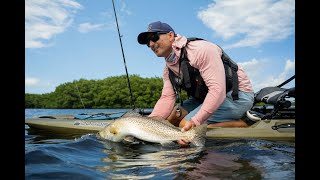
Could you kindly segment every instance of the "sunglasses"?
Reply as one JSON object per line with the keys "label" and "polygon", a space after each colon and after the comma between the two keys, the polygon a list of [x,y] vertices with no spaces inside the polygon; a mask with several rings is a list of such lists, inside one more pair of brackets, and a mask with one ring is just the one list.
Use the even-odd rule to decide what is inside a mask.
{"label": "sunglasses", "polygon": [[150,41],[154,42],[154,43],[158,41],[160,39],[160,35],[162,34],[166,34],[169,32],[157,32],[153,34],[152,34],[148,37],[147,38],[147,46],[150,47],[149,42],[150,44]]}

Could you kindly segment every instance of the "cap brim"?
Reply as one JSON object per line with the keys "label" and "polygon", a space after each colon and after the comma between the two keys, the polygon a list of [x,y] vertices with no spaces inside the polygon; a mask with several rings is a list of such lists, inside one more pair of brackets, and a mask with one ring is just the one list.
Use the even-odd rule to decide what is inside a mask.
{"label": "cap brim", "polygon": [[152,32],[148,31],[150,32],[143,32],[139,34],[137,39],[140,45],[141,44],[147,44],[148,43],[147,40],[147,35],[151,33],[155,33],[156,32]]}

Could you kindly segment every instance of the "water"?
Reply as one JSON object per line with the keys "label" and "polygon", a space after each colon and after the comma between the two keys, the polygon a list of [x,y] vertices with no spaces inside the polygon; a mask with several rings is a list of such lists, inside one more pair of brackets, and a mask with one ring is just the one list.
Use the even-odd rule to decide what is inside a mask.
{"label": "water", "polygon": [[[25,179],[86,179],[167,179],[253,179],[277,179],[288,180],[295,179],[295,142],[256,140],[252,139],[242,140],[233,140],[207,139],[205,147],[199,148],[192,148],[164,147],[158,144],[144,143],[138,143],[132,144],[126,143],[115,143],[101,140],[97,138],[95,134],[77,135],[72,135],[51,133],[32,129],[25,125]],[[28,117],[44,115],[67,114],[93,113],[106,112],[123,112],[123,110],[108,109],[82,110],[32,109],[25,109],[25,116]]]}

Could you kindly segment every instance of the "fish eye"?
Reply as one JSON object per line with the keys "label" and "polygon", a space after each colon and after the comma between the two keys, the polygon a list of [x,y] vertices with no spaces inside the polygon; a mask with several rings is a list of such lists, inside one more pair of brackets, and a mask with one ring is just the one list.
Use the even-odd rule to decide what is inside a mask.
{"label": "fish eye", "polygon": [[118,133],[117,129],[115,128],[117,127],[111,126],[110,131],[110,133],[114,134],[114,135]]}

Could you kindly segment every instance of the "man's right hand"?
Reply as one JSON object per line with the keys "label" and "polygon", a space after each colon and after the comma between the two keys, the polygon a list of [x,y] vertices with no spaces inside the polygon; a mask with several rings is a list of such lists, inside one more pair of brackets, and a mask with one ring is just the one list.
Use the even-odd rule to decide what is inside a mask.
{"label": "man's right hand", "polygon": [[[189,130],[196,126],[192,120],[188,120],[186,121],[185,119],[185,123],[182,128],[181,131],[184,132]],[[190,143],[190,142],[182,138],[177,141],[178,143],[181,147],[185,147],[189,145]]]}

